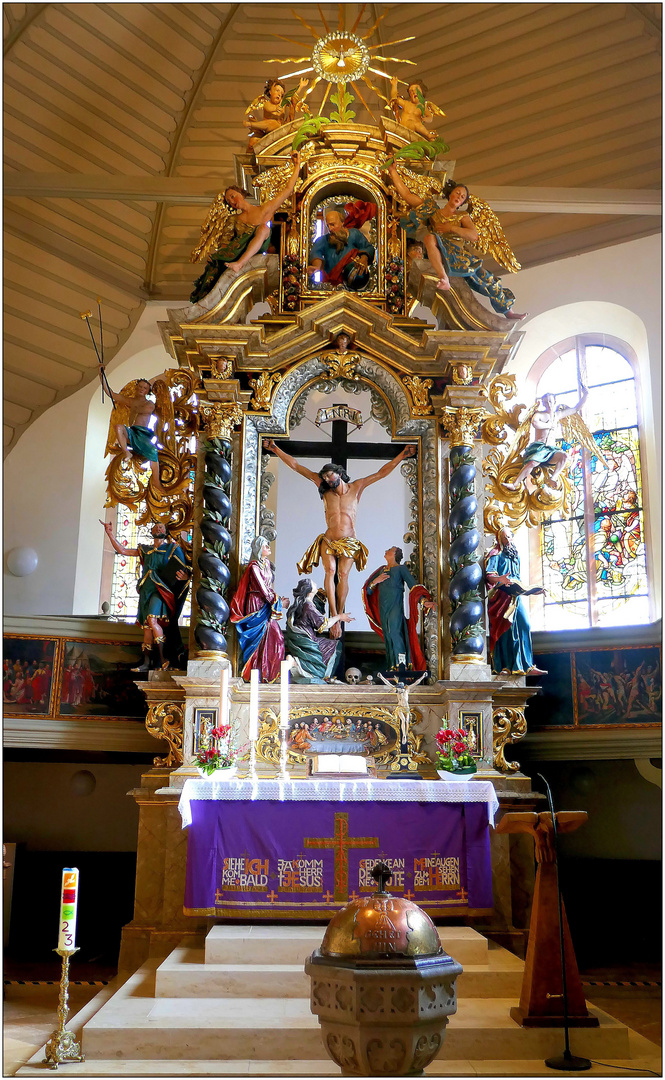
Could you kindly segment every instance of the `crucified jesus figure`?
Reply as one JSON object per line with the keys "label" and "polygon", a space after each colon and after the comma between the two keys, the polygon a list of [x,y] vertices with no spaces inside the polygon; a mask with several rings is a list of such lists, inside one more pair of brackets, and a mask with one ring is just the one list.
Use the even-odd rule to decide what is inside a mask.
{"label": "crucified jesus figure", "polygon": [[[354,561],[358,570],[364,570],[369,550],[356,537],[355,526],[358,503],[366,487],[387,477],[403,460],[416,454],[416,446],[407,446],[391,461],[387,463],[374,474],[352,481],[343,467],[330,463],[316,473],[302,465],[284,451],[271,439],[264,443],[265,449],[273,452],[290,468],[315,484],[323,501],[327,531],[318,536],[297,565],[300,575],[309,575],[313,567],[322,562],[325,574],[325,587],[331,618],[343,613],[348,592],[348,577]],[[341,627],[339,622],[330,627],[330,636],[337,638],[341,636]],[[334,581],[336,572],[338,576],[337,590]]]}

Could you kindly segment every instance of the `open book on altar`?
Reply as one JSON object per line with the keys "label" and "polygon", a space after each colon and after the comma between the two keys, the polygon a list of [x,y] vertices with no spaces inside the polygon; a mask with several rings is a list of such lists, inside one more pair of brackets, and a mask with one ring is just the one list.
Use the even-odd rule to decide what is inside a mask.
{"label": "open book on altar", "polygon": [[348,775],[360,777],[370,775],[376,775],[375,763],[372,757],[362,755],[342,754],[320,754],[309,757],[309,775],[316,777],[335,777]]}

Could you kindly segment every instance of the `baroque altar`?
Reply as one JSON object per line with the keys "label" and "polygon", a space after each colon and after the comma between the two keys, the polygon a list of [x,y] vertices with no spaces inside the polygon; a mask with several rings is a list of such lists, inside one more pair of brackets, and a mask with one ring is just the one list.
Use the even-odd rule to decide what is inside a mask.
{"label": "baroque altar", "polygon": [[[515,490],[524,442],[510,362],[522,336],[503,290],[475,257],[466,276],[451,269],[447,289],[408,208],[440,197],[455,169],[441,141],[426,153],[420,129],[380,114],[373,124],[355,124],[338,82],[336,119],[316,118],[297,106],[275,126],[254,131],[247,153],[236,156],[236,174],[211,208],[196,255],[209,259],[192,301],[159,325],[172,365],[166,382],[175,390],[176,433],[159,489],[146,488],[152,520],[192,530],[192,613],[187,671],[152,671],[140,685],[149,700],[148,730],[170,746],[134,794],[142,808],[135,920],[122,932],[125,966],[196,932],[201,923],[182,914],[186,842],[176,809],[184,786],[198,775],[193,759],[223,718],[220,688],[227,670],[229,720],[238,746],[247,746],[250,720],[247,653],[231,603],[260,539],[275,561],[273,619],[288,622],[278,597],[291,598],[317,531],[322,539],[324,506],[304,474],[333,460],[349,476],[382,480],[357,504],[357,536],[367,551],[366,567],[353,555],[346,609],[338,588],[345,554],[339,555],[334,586],[320,567],[310,571],[339,653],[327,677],[291,681],[286,761],[291,779],[306,782],[307,763],[324,724],[369,740],[380,777],[387,775],[404,748],[416,774],[435,784],[436,734],[441,728],[468,730],[477,779],[492,784],[502,807],[533,809],[539,799],[513,757],[512,746],[526,734],[525,705],[538,688],[526,685],[525,672],[491,670],[484,561],[501,527],[531,525],[566,498],[566,473],[546,486],[546,469],[535,470],[535,483]],[[392,568],[402,564],[429,600],[414,631],[425,667],[418,685],[411,688],[404,733],[393,685],[386,681],[385,643],[362,613],[361,583],[385,555]],[[531,868],[515,840],[492,835],[493,913],[483,924],[505,940],[520,939]],[[262,673],[256,764],[257,783],[272,782],[281,769],[280,682]],[[255,226],[256,251],[248,257],[216,259],[250,192],[257,207],[271,207],[270,225]],[[111,502],[136,497],[122,461],[109,467]],[[501,232],[492,254],[510,270],[518,266]],[[360,624],[333,634],[334,616],[346,611]],[[394,684],[414,666],[405,653],[394,671]],[[522,878],[519,891],[511,887],[516,865]],[[490,209],[479,202],[478,221]]]}

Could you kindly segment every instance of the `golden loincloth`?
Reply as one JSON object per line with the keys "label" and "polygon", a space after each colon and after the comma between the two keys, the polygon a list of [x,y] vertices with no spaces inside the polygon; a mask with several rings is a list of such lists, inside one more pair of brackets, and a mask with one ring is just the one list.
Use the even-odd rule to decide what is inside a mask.
{"label": "golden loincloth", "polygon": [[356,537],[345,537],[335,540],[328,539],[324,534],[320,534],[305,552],[297,566],[298,574],[309,574],[314,566],[318,565],[321,559],[322,547],[325,553],[326,549],[339,557],[345,557],[353,559],[359,572],[364,570],[367,564],[368,550]]}

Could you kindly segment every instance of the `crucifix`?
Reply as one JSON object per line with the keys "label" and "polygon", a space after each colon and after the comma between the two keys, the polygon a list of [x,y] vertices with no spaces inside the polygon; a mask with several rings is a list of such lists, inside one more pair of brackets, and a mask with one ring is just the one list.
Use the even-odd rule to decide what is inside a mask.
{"label": "crucifix", "polygon": [[[317,537],[298,564],[298,572],[306,576],[321,561],[325,574],[325,588],[331,617],[340,616],[339,621],[330,627],[331,637],[341,637],[341,624],[349,620],[345,610],[349,572],[354,563],[359,571],[365,569],[368,551],[354,533],[358,500],[366,487],[387,477],[404,459],[415,455],[416,447],[407,445],[395,456],[393,445],[356,442],[350,443],[348,437],[348,423],[358,424],[352,415],[355,411],[341,405],[324,410],[332,423],[332,441],[324,443],[292,440],[276,443],[271,439],[264,441],[264,449],[273,452],[290,468],[315,484],[322,499],[327,529]],[[385,464],[373,474],[352,481],[346,470],[349,457],[361,459],[387,459]],[[323,468],[322,476],[303,465],[297,458],[327,457],[335,466]],[[284,444],[295,456],[285,452]]]}

